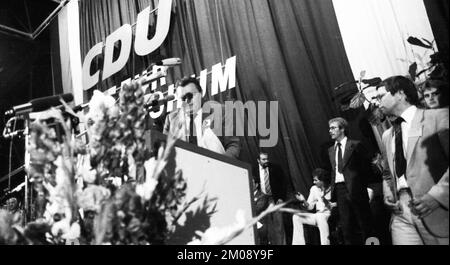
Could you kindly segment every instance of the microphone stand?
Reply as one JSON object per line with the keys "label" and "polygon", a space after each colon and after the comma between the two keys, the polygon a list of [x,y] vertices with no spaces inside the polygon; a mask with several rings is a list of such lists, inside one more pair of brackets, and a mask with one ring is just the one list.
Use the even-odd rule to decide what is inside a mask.
{"label": "microphone stand", "polygon": [[[30,135],[29,134],[29,128],[30,120],[29,113],[24,113],[13,117],[8,120],[3,132],[2,136],[6,139],[11,139],[11,142],[14,137],[18,137],[23,136],[24,138],[24,145],[25,149],[24,156],[24,165],[17,169],[13,172],[10,172],[8,176],[9,178],[13,175],[19,172],[20,170],[25,169],[25,180],[24,203],[24,211],[25,213],[24,218],[24,222],[27,223],[30,212],[29,213],[30,204],[29,199],[33,199],[29,194],[29,187],[28,183],[29,179],[27,172],[29,168],[30,163],[29,140]],[[11,131],[11,122],[13,121],[15,122],[19,119],[24,120],[24,128],[19,130]]]}
{"label": "microphone stand", "polygon": [[[28,201],[29,183],[28,184],[29,178],[28,173],[29,169],[31,156],[30,157],[29,146],[29,139],[30,141],[29,128],[30,120],[28,114],[25,115],[24,134],[23,132],[24,138],[25,151],[24,160],[24,165],[26,173],[25,176],[24,207],[25,214],[24,217],[24,223],[26,224],[28,220],[29,215],[31,214],[30,211],[30,202]],[[32,196],[30,196],[30,201],[32,198]],[[31,215],[30,218],[31,220]]]}

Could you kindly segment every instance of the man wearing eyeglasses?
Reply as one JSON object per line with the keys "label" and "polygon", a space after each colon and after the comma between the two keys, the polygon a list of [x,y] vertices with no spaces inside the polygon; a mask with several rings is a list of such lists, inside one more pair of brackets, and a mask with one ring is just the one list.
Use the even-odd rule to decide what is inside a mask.
{"label": "man wearing eyeglasses", "polygon": [[[233,115],[224,113],[224,108],[221,104],[214,102],[206,102],[202,109],[202,89],[197,79],[192,77],[188,77],[180,80],[177,90],[179,98],[182,102],[182,107],[167,116],[165,121],[163,133],[168,134],[170,133],[177,138],[190,143],[230,157],[238,159],[240,151],[240,141],[239,137],[225,135],[225,124],[232,124]],[[218,120],[218,115],[221,123],[216,129]],[[223,112],[219,116],[216,111]],[[214,111],[210,114],[208,108]],[[232,121],[226,123],[227,119]]]}
{"label": "man wearing eyeglasses", "polygon": [[340,117],[329,120],[329,131],[331,138],[336,142],[328,150],[330,162],[332,167],[331,176],[331,201],[337,202],[339,217],[344,239],[345,245],[360,245],[365,244],[366,240],[374,234],[372,215],[369,204],[368,181],[370,174],[370,163],[367,157],[367,152],[363,146],[359,141],[349,139],[347,136],[347,130],[348,124],[346,120]]}
{"label": "man wearing eyeglasses", "polygon": [[416,87],[412,81],[402,76],[392,76],[383,81],[377,90],[381,110],[384,114],[396,117],[392,127],[383,133],[384,150],[389,170],[384,174],[383,189],[385,204],[392,212],[391,227],[392,241],[394,245],[449,245],[449,166],[448,161],[449,141],[449,109],[435,109],[425,110],[417,108],[419,101]]}

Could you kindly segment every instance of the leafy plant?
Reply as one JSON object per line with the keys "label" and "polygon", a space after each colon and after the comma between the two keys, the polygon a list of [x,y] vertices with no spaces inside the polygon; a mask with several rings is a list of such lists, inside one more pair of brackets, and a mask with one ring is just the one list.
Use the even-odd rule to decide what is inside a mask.
{"label": "leafy plant", "polygon": [[347,95],[343,96],[340,101],[341,103],[341,110],[346,111],[352,109],[357,109],[363,106],[364,102],[370,103],[372,101],[365,96],[364,91],[370,87],[374,87],[378,86],[381,82],[381,78],[377,77],[369,79],[364,79],[366,73],[365,71],[361,71],[359,79],[353,82],[347,82],[342,84],[335,88],[335,94],[339,90],[344,89],[349,86],[356,84],[357,88],[357,92],[351,92],[350,97]]}
{"label": "leafy plant", "polygon": [[[448,80],[447,70],[445,65],[447,59],[441,53],[436,51],[434,47],[434,41],[430,41],[424,38],[419,39],[410,35],[407,40],[409,44],[416,46],[424,48],[431,51],[433,53],[429,57],[429,61],[425,64],[428,66],[423,69],[419,70],[416,62],[412,63],[409,67],[409,71],[410,78],[414,81],[419,77],[424,74],[426,79],[431,79]],[[423,59],[420,56],[416,56],[419,60]]]}
{"label": "leafy plant", "polygon": [[[146,148],[144,137],[144,123],[146,113],[143,108],[143,98],[141,85],[134,83],[123,87],[117,104],[115,99],[98,92],[91,99],[89,112],[87,118],[89,141],[88,148],[81,148],[79,143],[74,141],[60,110],[52,109],[44,120],[40,118],[30,126],[30,144],[28,150],[30,154],[30,167],[26,168],[37,194],[35,220],[29,222],[23,227],[19,226],[11,214],[0,212],[0,243],[11,244],[62,244],[75,240],[84,244],[165,244],[167,239],[173,231],[173,221],[186,209],[184,201],[187,185],[181,171],[176,170],[174,143],[176,138],[169,136],[155,153]],[[116,179],[129,180],[124,182]]]}

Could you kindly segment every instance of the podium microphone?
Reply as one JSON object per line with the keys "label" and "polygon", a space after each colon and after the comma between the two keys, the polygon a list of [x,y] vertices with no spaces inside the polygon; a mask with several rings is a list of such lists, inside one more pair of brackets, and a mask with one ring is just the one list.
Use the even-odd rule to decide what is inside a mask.
{"label": "podium microphone", "polygon": [[162,99],[154,100],[149,101],[144,104],[144,107],[147,108],[160,106],[170,101],[175,99],[175,96],[173,95],[168,95]]}
{"label": "podium microphone", "polygon": [[82,103],[84,104],[80,104],[72,108],[74,109],[72,109],[75,113],[78,112],[79,112],[83,110],[88,107],[89,107],[89,103]]}
{"label": "podium microphone", "polygon": [[155,66],[162,66],[171,67],[179,65],[182,63],[180,58],[166,58],[168,59],[163,59],[155,62],[151,64],[146,69],[147,73],[148,72]]}
{"label": "podium microphone", "polygon": [[179,58],[168,58],[166,59],[165,59],[155,62],[154,65],[161,66],[176,66],[181,64],[181,59]]}
{"label": "podium microphone", "polygon": [[64,94],[45,97],[34,99],[27,103],[15,106],[9,110],[5,112],[5,116],[19,115],[32,112],[43,111],[51,107],[61,105],[60,99],[62,99],[66,102],[70,102],[74,100],[73,94],[69,93]]}

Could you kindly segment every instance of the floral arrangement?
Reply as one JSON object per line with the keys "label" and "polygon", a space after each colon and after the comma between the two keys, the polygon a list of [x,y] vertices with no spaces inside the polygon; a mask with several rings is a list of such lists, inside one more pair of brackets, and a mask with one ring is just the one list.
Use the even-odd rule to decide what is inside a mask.
{"label": "floral arrangement", "polygon": [[16,217],[5,211],[0,212],[0,243],[15,244],[62,244],[75,241],[82,244],[164,244],[166,239],[173,230],[173,222],[183,209],[186,187],[186,183],[181,173],[175,171],[174,148],[175,139],[169,137],[154,153],[146,146],[144,137],[145,119],[143,92],[139,84],[134,82],[123,86],[120,92],[118,105],[114,98],[96,91],[89,104],[90,109],[86,116],[87,132],[89,139],[89,146],[74,140],[69,127],[65,122],[60,110],[52,109],[45,120],[39,119],[31,124],[29,142],[30,165],[27,169],[36,197],[32,215],[34,220],[21,227]]}
{"label": "floral arrangement", "polygon": [[[30,221],[23,226],[19,215],[0,209],[0,244],[112,244],[116,245],[129,244],[168,244],[174,242],[182,233],[186,244],[226,244],[246,230],[251,228],[265,216],[276,211],[288,211],[285,204],[271,205],[259,215],[249,220],[245,220],[243,211],[237,211],[236,222],[224,227],[182,227],[178,221],[183,214],[186,218],[184,224],[195,224],[194,219],[207,217],[215,212],[214,199],[208,199],[208,195],[200,194],[189,201],[185,200],[187,185],[181,171],[176,169],[174,144],[176,140],[171,135],[154,150],[149,149],[144,137],[146,114],[144,107],[143,91],[138,81],[122,86],[119,96],[118,102],[111,96],[95,91],[89,103],[89,112],[85,115],[89,145],[85,144],[73,137],[70,128],[70,123],[66,123],[61,110],[51,109],[44,118],[38,119],[30,125],[29,144],[30,163],[27,169],[35,196],[32,209],[28,214]],[[196,212],[186,213],[191,204],[203,198],[204,202]]]}

